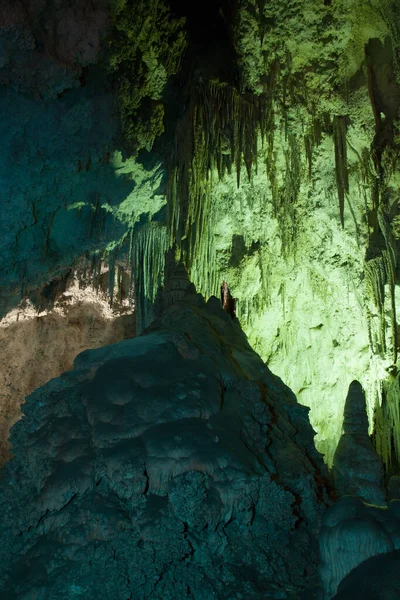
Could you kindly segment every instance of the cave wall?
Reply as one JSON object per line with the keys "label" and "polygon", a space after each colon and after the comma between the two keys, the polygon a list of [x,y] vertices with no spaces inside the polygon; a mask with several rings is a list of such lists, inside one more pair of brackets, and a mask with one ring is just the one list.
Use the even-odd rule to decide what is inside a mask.
{"label": "cave wall", "polygon": [[[191,121],[194,133],[191,147],[183,134],[176,153],[178,167],[174,172],[171,190],[171,222],[194,281],[205,294],[217,293],[222,281],[227,281],[236,302],[237,313],[251,341],[266,361],[293,387],[302,402],[311,407],[311,420],[318,433],[316,442],[330,464],[340,434],[345,397],[349,383],[356,376],[367,390],[369,419],[372,428],[375,406],[382,402],[381,381],[387,378],[387,370],[397,359],[396,279],[398,244],[398,121],[400,101],[397,58],[399,38],[393,28],[394,8],[388,3],[309,2],[265,3],[242,1],[228,27],[237,58],[238,74],[234,84],[215,75],[204,83],[204,72],[195,90]],[[185,164],[187,152],[193,156],[189,171]],[[187,209],[178,199],[187,192]]]}
{"label": "cave wall", "polygon": [[0,94],[4,156],[2,164],[1,306],[3,315],[23,297],[74,267],[88,253],[95,275],[102,260],[109,261],[111,271],[121,262],[129,265],[136,280],[138,331],[151,322],[163,271],[165,250],[170,246],[182,257],[195,284],[206,297],[218,293],[225,280],[236,300],[236,312],[253,346],[310,408],[318,446],[330,463],[339,438],[346,391],[351,380],[358,379],[366,390],[371,428],[375,407],[382,403],[382,382],[397,358],[396,286],[399,221],[397,201],[400,185],[398,173],[399,49],[396,6],[389,1],[295,0],[285,3],[248,0],[201,7],[180,2],[96,2],[85,8],[74,2],[62,10],[56,2],[4,2],[0,15],[2,53]]}
{"label": "cave wall", "polygon": [[134,336],[136,328],[134,309],[134,303],[125,298],[115,302],[111,309],[108,294],[101,291],[96,292],[91,285],[80,285],[77,277],[72,276],[66,283],[65,290],[57,296],[51,306],[40,309],[29,301],[25,301],[11,311],[0,322],[0,464],[3,465],[12,455],[12,448],[9,442],[9,430],[22,415],[21,408],[27,396],[50,380],[73,368],[73,364],[77,355],[85,350],[105,346]]}
{"label": "cave wall", "polygon": [[[163,207],[159,190],[163,175],[158,159],[144,166],[135,161],[132,148],[128,154],[122,145],[121,130],[125,125],[122,102],[124,78],[135,59],[134,53],[126,57],[121,50],[133,45],[129,41],[135,33],[126,21],[125,2],[111,3],[107,0],[83,5],[77,1],[64,6],[53,0],[41,1],[5,1],[0,8],[0,126],[3,154],[0,170],[1,192],[1,279],[0,314],[3,315],[29,293],[78,266],[86,254],[115,263],[117,248],[124,246],[125,259],[129,252],[131,234],[137,221],[149,221]],[[149,68],[139,77],[132,75],[141,99],[151,97],[159,71]],[[161,33],[153,24],[136,51],[144,54],[147,46],[158,54],[154,38]],[[139,28],[152,16],[161,23],[156,2],[141,17],[136,13],[134,23]],[[157,88],[158,95],[165,84],[164,79]],[[160,15],[168,23],[164,7]],[[150,133],[145,145],[150,149]]]}

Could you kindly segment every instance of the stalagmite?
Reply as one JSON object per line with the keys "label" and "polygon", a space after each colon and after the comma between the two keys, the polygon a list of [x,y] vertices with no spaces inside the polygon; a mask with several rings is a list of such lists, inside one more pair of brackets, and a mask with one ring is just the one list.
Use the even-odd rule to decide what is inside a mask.
{"label": "stalagmite", "polygon": [[385,493],[383,489],[383,468],[382,461],[374,449],[368,434],[368,417],[366,411],[366,404],[364,392],[361,385],[358,381],[353,381],[350,385],[345,405],[343,423],[343,432],[334,456],[332,470],[336,487],[340,496],[349,495],[354,495],[366,502],[379,505],[385,504]]}
{"label": "stalagmite", "polygon": [[330,503],[328,473],[315,449],[307,409],[296,402],[294,395],[266,366],[251,348],[238,323],[223,310],[220,300],[214,297],[206,303],[190,283],[182,263],[176,266],[167,256],[163,314],[139,337],[81,354],[75,361],[74,369],[37,390],[24,404],[24,417],[11,431],[15,459],[6,465],[0,488],[0,596],[7,599],[60,598],[162,600],[192,598],[199,600],[266,597],[277,600],[299,592],[305,577],[315,574],[317,563],[317,532],[322,509]]}
{"label": "stalagmite", "polygon": [[400,404],[399,400],[400,380],[399,374],[395,368],[383,383],[381,391],[381,401],[375,408],[375,428],[374,435],[376,448],[384,463],[386,472],[394,475],[399,468],[400,462]]}
{"label": "stalagmite", "polygon": [[333,600],[354,600],[359,598],[363,600],[398,600],[400,587],[400,551],[386,553],[380,554],[365,561],[348,574],[339,586],[337,595],[335,595]]}
{"label": "stalagmite", "polygon": [[[91,282],[101,298],[108,295],[110,312],[136,304],[138,338],[79,356],[74,369],[36,392],[24,405],[25,416],[11,433],[17,456],[0,475],[0,595],[11,600],[99,599],[116,600],[258,600],[262,597],[295,600],[316,566],[316,539],[321,509],[340,496],[334,512],[328,511],[321,538],[324,593],[332,595],[348,570],[373,554],[390,551],[398,545],[397,503],[385,510],[384,471],[389,500],[395,498],[400,466],[400,423],[398,337],[400,222],[400,0],[90,0],[0,0],[0,316],[28,297],[38,310],[49,309],[65,287],[65,273],[78,272],[84,290]],[[56,372],[42,364],[46,376],[24,389],[30,390],[71,365],[73,351],[62,352],[72,339],[89,339],[81,348],[107,339],[89,336],[95,315],[86,307],[78,316],[73,337],[34,315],[36,329],[42,329],[65,356]],[[14,397],[12,370],[19,377],[22,361],[2,361],[7,398]],[[337,493],[330,490],[328,473],[317,448],[336,477]],[[31,329],[14,323],[18,341]],[[48,355],[35,347],[35,366]],[[30,366],[20,380],[30,379]]]}

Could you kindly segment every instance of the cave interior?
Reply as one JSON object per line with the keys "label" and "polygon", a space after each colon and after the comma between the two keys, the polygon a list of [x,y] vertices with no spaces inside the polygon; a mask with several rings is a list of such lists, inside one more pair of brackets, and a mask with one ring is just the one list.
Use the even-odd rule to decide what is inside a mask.
{"label": "cave interior", "polygon": [[400,600],[400,65],[400,5],[398,0],[217,0],[1,0],[0,7],[0,451],[0,597],[9,600],[264,600]]}

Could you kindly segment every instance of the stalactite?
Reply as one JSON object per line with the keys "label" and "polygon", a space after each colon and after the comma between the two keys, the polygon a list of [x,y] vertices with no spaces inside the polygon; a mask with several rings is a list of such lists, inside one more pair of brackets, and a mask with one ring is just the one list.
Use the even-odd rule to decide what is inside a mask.
{"label": "stalactite", "polygon": [[272,147],[268,151],[266,162],[266,168],[269,184],[272,202],[276,214],[277,209],[279,194],[279,190],[276,165],[277,163],[277,156]]}
{"label": "stalactite", "polygon": [[100,253],[96,252],[89,257],[87,257],[88,262],[90,259],[90,265],[89,269],[91,283],[96,292],[98,293],[100,287],[101,269],[101,260],[99,259]]}
{"label": "stalactite", "polygon": [[335,159],[335,164],[336,180],[339,203],[340,220],[343,228],[344,226],[344,202],[345,196],[349,191],[349,183],[347,163],[347,144],[346,139],[347,125],[345,116],[336,116],[334,119],[333,129],[334,133]]}
{"label": "stalactite", "polygon": [[[380,346],[382,352],[386,352],[385,288],[386,283],[388,287],[390,304],[390,324],[392,343],[392,350],[393,362],[396,363],[398,354],[398,336],[395,295],[397,257],[397,244],[392,231],[389,217],[384,208],[384,195],[377,182],[373,187],[373,203],[378,207],[373,211],[375,228],[375,241],[371,238],[369,252],[375,254],[371,260],[367,260],[365,272],[367,298],[371,299],[379,315],[379,336],[374,336],[379,338],[378,346]],[[374,352],[376,346],[373,333],[371,316],[369,311],[368,316],[371,347]]]}
{"label": "stalactite", "polygon": [[[361,174],[362,181],[367,184],[372,185],[377,181],[376,176],[374,172],[374,168],[370,150],[367,148],[363,148],[361,155],[359,159],[359,167]],[[374,201],[374,205],[378,206],[377,205]],[[355,151],[353,147],[351,148]]]}
{"label": "stalactite", "polygon": [[313,140],[315,144],[318,147],[320,145],[322,136],[323,125],[322,125],[320,120],[314,116],[313,119]]}
{"label": "stalactite", "polygon": [[371,300],[377,311],[379,322],[378,332],[373,333],[372,317],[371,313],[368,309],[369,332],[371,347],[374,352],[386,354],[387,350],[386,333],[385,308],[385,286],[387,283],[389,290],[391,330],[393,362],[397,362],[398,342],[395,296],[397,254],[396,243],[392,234],[389,223],[381,205],[377,212],[377,218],[380,230],[386,246],[377,250],[377,255],[366,261],[365,268],[366,296]]}
{"label": "stalactite", "polygon": [[274,209],[274,213],[279,225],[280,232],[282,243],[282,251],[286,257],[295,250],[296,230],[296,209],[300,190],[301,176],[300,143],[295,134],[289,132],[287,142],[287,146],[284,152],[285,164],[282,187],[279,189],[276,178],[275,166],[271,166],[269,170],[270,182],[272,190],[272,200]]}
{"label": "stalactite", "polygon": [[108,286],[110,306],[111,307],[113,306],[114,298],[115,276],[115,272],[116,254],[117,250],[114,249],[109,253],[108,258],[109,269],[108,274]]}
{"label": "stalactite", "polygon": [[393,350],[393,361],[397,362],[398,342],[395,296],[396,275],[397,255],[397,245],[391,230],[389,221],[381,205],[377,211],[378,222],[386,244],[385,263],[391,306],[390,316],[391,320],[391,326]]}
{"label": "stalactite", "polygon": [[313,148],[313,142],[310,136],[306,135],[304,138],[305,149],[308,166],[308,175],[310,179],[312,175]]}
{"label": "stalactite", "polygon": [[238,188],[241,180],[241,168],[243,162],[249,181],[257,165],[258,143],[259,136],[263,144],[266,140],[272,149],[273,117],[271,97],[264,95],[241,94],[227,83],[198,81],[193,87],[186,116],[177,127],[171,173],[168,184],[168,214],[169,246],[178,245],[182,258],[192,273],[196,272],[196,281],[201,291],[207,295],[218,293],[220,282],[217,274],[214,241],[210,226],[213,210],[211,203],[214,176],[220,179],[235,166]]}
{"label": "stalactite", "polygon": [[387,276],[385,255],[387,251],[383,250],[381,254],[367,261],[365,267],[365,275],[366,297],[371,300],[378,313],[378,331],[373,326],[373,318],[369,309],[367,309],[369,335],[371,348],[375,353],[382,354],[386,353],[385,316],[384,308],[385,294],[385,287]]}
{"label": "stalactite", "polygon": [[120,264],[119,266],[118,264],[117,271],[117,295],[116,293],[117,301],[120,305],[121,304],[123,299],[124,293],[124,271]]}
{"label": "stalactite", "polygon": [[166,227],[158,222],[151,222],[146,225],[141,227],[133,236],[133,247],[132,251],[136,297],[136,316],[137,322],[136,326],[138,334],[152,322],[153,318],[153,305],[157,295],[159,288],[162,284],[164,269],[165,256],[168,246],[168,237]]}
{"label": "stalactite", "polygon": [[373,442],[378,453],[381,457],[384,464],[387,475],[390,476],[399,469],[400,465],[400,380],[398,372],[394,372],[387,377],[382,383],[381,395],[382,401],[375,406]]}

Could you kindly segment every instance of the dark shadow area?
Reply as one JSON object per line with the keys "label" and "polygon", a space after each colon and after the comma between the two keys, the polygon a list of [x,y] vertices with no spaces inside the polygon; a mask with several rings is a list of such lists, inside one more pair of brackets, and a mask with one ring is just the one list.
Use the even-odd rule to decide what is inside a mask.
{"label": "dark shadow area", "polygon": [[86,74],[86,86],[65,91],[62,96],[53,99],[39,100],[5,89],[0,91],[1,122],[0,129],[4,159],[0,173],[0,178],[4,200],[0,206],[2,267],[0,271],[2,286],[0,297],[0,312],[4,313],[18,302],[26,293],[65,275],[76,259],[88,251],[104,249],[109,242],[120,239],[128,227],[115,218],[105,205],[116,207],[129,195],[133,187],[132,179],[117,172],[110,159],[112,152],[119,149],[120,134],[114,96],[104,72],[98,67],[90,67]]}
{"label": "dark shadow area", "polygon": [[165,121],[165,133],[154,143],[154,151],[159,157],[169,158],[176,133],[176,125],[183,116],[188,106],[190,97],[199,82],[207,82],[214,79],[238,87],[238,79],[237,57],[231,36],[231,26],[236,8],[236,3],[222,0],[201,2],[186,2],[182,0],[171,0],[170,5],[174,14],[180,17],[185,17],[188,36],[188,47],[183,58],[180,71],[175,77],[171,77],[166,87],[163,99],[166,108]]}

